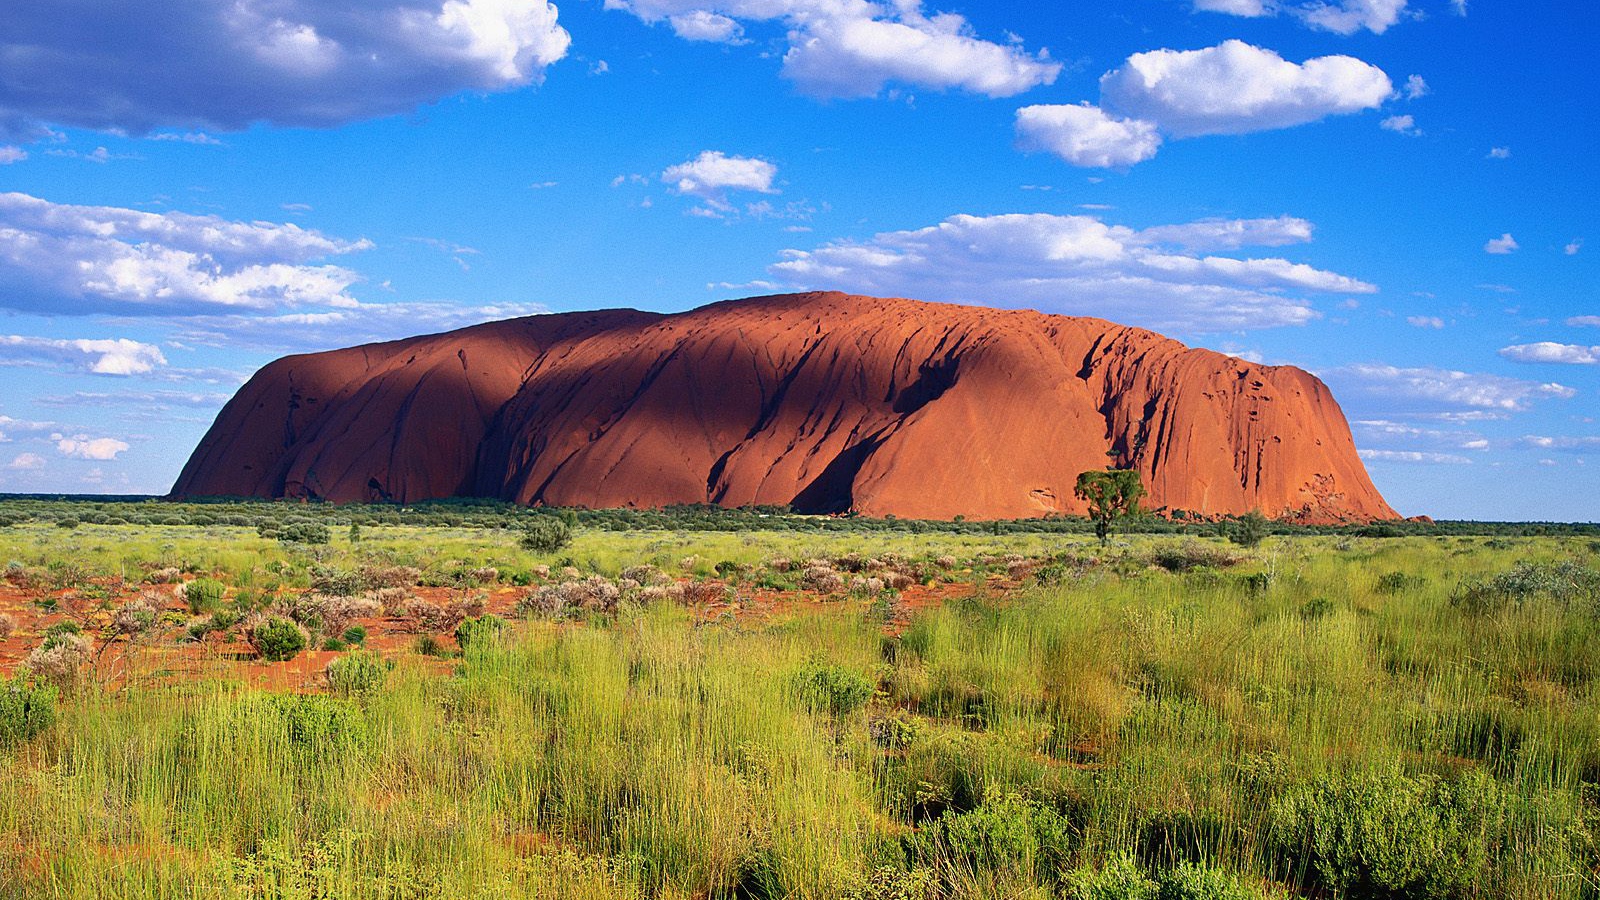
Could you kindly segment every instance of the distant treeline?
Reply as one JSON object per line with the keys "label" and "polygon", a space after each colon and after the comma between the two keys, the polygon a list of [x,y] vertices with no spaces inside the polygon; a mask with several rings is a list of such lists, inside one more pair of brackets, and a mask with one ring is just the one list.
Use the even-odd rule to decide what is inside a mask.
{"label": "distant treeline", "polygon": [[[892,532],[966,534],[1054,533],[1093,534],[1093,523],[1085,517],[1067,516],[990,521],[962,520],[949,521],[867,517],[798,515],[785,506],[758,506],[733,509],[701,504],[649,509],[530,508],[491,499],[459,498],[404,504],[353,504],[225,498],[178,502],[156,497],[89,495],[0,494],[0,527],[36,522],[71,527],[81,524],[159,526],[238,526],[273,531],[288,524],[315,523],[330,526],[406,526],[520,529],[536,516],[558,516],[574,526],[605,530]],[[1395,521],[1360,525],[1312,526],[1273,522],[1267,528],[1274,534],[1328,534],[1373,537],[1434,536],[1442,535],[1489,536],[1571,535],[1600,537],[1600,523],[1442,521],[1430,522]],[[1232,520],[1206,521],[1176,517],[1143,516],[1120,521],[1119,532],[1207,536],[1226,532]]]}

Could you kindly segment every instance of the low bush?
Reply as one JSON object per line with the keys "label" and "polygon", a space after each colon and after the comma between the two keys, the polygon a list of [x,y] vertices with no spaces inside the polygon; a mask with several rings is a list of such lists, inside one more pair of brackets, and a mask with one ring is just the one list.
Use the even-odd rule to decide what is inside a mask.
{"label": "low bush", "polygon": [[277,539],[284,544],[295,543],[309,545],[325,545],[331,543],[331,532],[327,526],[319,523],[300,522],[282,525],[277,530]]}
{"label": "low bush", "polygon": [[1048,880],[1064,869],[1076,845],[1075,831],[1068,819],[1047,805],[1011,793],[992,796],[970,811],[943,815],[907,838],[908,857],[929,866],[954,865],[973,873],[1013,873],[1032,880]]}
{"label": "low bush", "polygon": [[197,615],[209,614],[220,608],[225,592],[225,587],[221,582],[211,579],[201,578],[184,583],[181,588],[182,595],[192,614]]}
{"label": "low bush", "polygon": [[1521,606],[1536,600],[1547,600],[1567,607],[1579,602],[1600,604],[1600,571],[1569,561],[1551,563],[1522,563],[1487,580],[1473,580],[1460,583],[1450,596],[1451,605],[1471,613],[1482,614],[1497,612],[1509,606]]}
{"label": "low bush", "polygon": [[554,553],[569,544],[572,536],[570,527],[561,519],[546,515],[538,515],[530,518],[523,527],[519,543],[522,548],[531,552],[542,554]]}
{"label": "low bush", "polygon": [[836,715],[843,715],[861,708],[874,695],[874,684],[857,673],[837,666],[827,665],[812,660],[797,676],[797,688],[803,700],[812,710],[826,712]]}
{"label": "low bush", "polygon": [[268,661],[286,661],[293,658],[306,648],[309,639],[306,631],[296,622],[281,617],[273,616],[260,621],[248,630],[247,639],[261,659]]}
{"label": "low bush", "polygon": [[465,619],[455,628],[454,635],[460,648],[465,651],[470,647],[475,649],[490,645],[497,640],[505,625],[505,621],[491,613],[478,617]]}
{"label": "low bush", "polygon": [[57,690],[48,684],[34,685],[21,678],[15,678],[8,682],[0,682],[0,749],[22,743],[47,730],[56,722]]}
{"label": "low bush", "polygon": [[1437,900],[1465,895],[1486,885],[1490,864],[1503,851],[1494,832],[1505,805],[1500,786],[1484,773],[1471,773],[1451,782],[1431,775],[1408,775],[1398,771],[1338,771],[1286,792],[1271,808],[1271,835],[1285,854],[1305,868],[1319,884],[1339,895]]}
{"label": "low bush", "polygon": [[325,670],[325,677],[331,690],[345,696],[369,694],[382,687],[392,666],[369,651],[359,650],[331,660]]}

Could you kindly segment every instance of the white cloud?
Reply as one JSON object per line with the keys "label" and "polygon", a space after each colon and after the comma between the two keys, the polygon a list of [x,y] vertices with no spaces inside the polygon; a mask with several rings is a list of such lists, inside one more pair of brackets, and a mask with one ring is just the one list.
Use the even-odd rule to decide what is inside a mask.
{"label": "white cloud", "polygon": [[1209,218],[1186,224],[1157,226],[1141,230],[1137,236],[1145,243],[1174,245],[1193,251],[1222,250],[1236,250],[1246,246],[1271,247],[1310,242],[1315,226],[1307,220],[1286,215],[1273,218],[1241,219]]}
{"label": "white cloud", "polygon": [[223,142],[203,132],[160,132],[149,135],[150,140],[165,142],[177,142],[210,146],[225,146]]}
{"label": "white cloud", "polygon": [[1419,136],[1423,133],[1416,127],[1414,117],[1409,114],[1405,115],[1396,115],[1385,118],[1380,123],[1380,127],[1406,136]]}
{"label": "white cloud", "polygon": [[1499,351],[1500,356],[1519,362],[1528,363],[1552,363],[1586,365],[1600,364],[1600,346],[1589,346],[1548,342],[1537,342],[1526,344],[1507,346]]}
{"label": "white cloud", "polygon": [[1431,90],[1422,76],[1413,74],[1409,76],[1402,90],[1403,96],[1409,100],[1418,99],[1429,94]]}
{"label": "white cloud", "polygon": [[781,72],[803,93],[818,97],[849,98],[877,96],[893,83],[938,90],[957,89],[993,97],[1011,96],[1054,81],[1062,68],[1043,51],[1031,55],[1015,42],[1003,44],[980,39],[965,18],[955,13],[925,12],[919,0],[893,0],[881,3],[864,0],[605,0],[605,8],[624,10],[649,23],[667,21],[678,35],[693,40],[739,40],[745,23],[776,22],[785,28],[787,46]]}
{"label": "white cloud", "polygon": [[28,158],[28,154],[23,148],[12,145],[0,145],[0,165],[8,165],[24,161]]}
{"label": "white cloud", "polygon": [[[1345,35],[1364,29],[1380,34],[1398,22],[1407,5],[1407,0],[1343,0],[1285,3],[1280,0],[1192,0],[1195,10],[1222,13],[1251,18],[1274,15],[1284,12],[1296,18],[1309,27]],[[1466,0],[1452,0],[1462,3]]]}
{"label": "white cloud", "polygon": [[1351,422],[1353,432],[1363,446],[1369,443],[1404,443],[1414,445],[1421,443],[1434,448],[1486,451],[1490,443],[1475,431],[1449,430],[1426,428],[1390,420],[1377,419],[1373,420],[1358,420]]}
{"label": "white cloud", "polygon": [[1451,5],[1455,13],[1459,16],[1466,17],[1468,10],[1468,0],[1451,0]]}
{"label": "white cloud", "polygon": [[10,335],[0,337],[0,361],[53,362],[96,374],[123,375],[147,374],[167,362],[159,347],[126,339],[60,339]]}
{"label": "white cloud", "polygon": [[1363,460],[1373,461],[1461,465],[1470,464],[1472,459],[1460,455],[1432,452],[1359,449],[1358,453]]}
{"label": "white cloud", "polygon": [[703,151],[694,159],[671,166],[662,172],[660,178],[678,194],[699,197],[705,203],[690,210],[691,214],[712,218],[721,218],[736,212],[725,196],[732,191],[747,191],[772,194],[779,192],[771,186],[778,172],[776,165],[758,158],[725,155],[719,151]]}
{"label": "white cloud", "polygon": [[1178,250],[1166,243],[1192,241],[1199,246],[1233,246],[1255,240],[1274,245],[1309,234],[1309,224],[1292,218],[1222,222],[1215,220],[1136,231],[1082,215],[1014,214],[989,216],[956,215],[928,228],[881,233],[864,242],[836,241],[808,251],[787,250],[768,272],[795,287],[850,290],[862,293],[1009,306],[1034,306],[1048,311],[1097,316],[1153,328],[1209,332],[1303,324],[1318,315],[1297,291],[1373,293],[1372,284],[1283,259],[1240,259]]}
{"label": "white cloud", "polygon": [[131,391],[95,392],[77,391],[67,394],[35,396],[31,399],[36,404],[60,408],[107,407],[127,408],[141,406],[162,409],[178,406],[205,408],[220,408],[232,395],[225,393],[169,390]]}
{"label": "white cloud", "polygon": [[1396,23],[1407,6],[1407,0],[1339,0],[1339,2],[1316,2],[1304,4],[1295,8],[1295,14],[1309,26],[1343,35],[1349,35],[1364,29],[1380,35]]}
{"label": "white cloud", "polygon": [[1484,251],[1490,254],[1501,255],[1509,254],[1519,249],[1519,245],[1509,232],[1498,238],[1490,239],[1484,246]]}
{"label": "white cloud", "polygon": [[229,0],[81,0],[67,16],[53,0],[12,0],[6,11],[6,30],[0,41],[0,118],[15,134],[40,135],[46,122],[140,135],[162,126],[237,131],[257,121],[296,126],[326,126],[399,112],[464,91],[501,91],[540,81],[546,68],[565,56],[571,38],[558,24],[556,6],[541,0],[366,0],[360,3],[329,3],[318,0],[274,0],[270,3]]}
{"label": "white cloud", "polygon": [[162,312],[223,308],[268,309],[309,304],[347,305],[354,302],[344,291],[360,277],[344,267],[307,264],[324,257],[369,249],[370,242],[337,240],[293,224],[229,221],[216,216],[146,212],[124,208],[63,205],[18,193],[0,194],[0,281],[9,288],[0,296],[0,306],[47,313]]}
{"label": "white cloud", "polygon": [[678,37],[688,40],[721,43],[738,43],[743,41],[743,28],[737,21],[726,16],[701,9],[697,9],[686,13],[670,16],[668,20],[674,32]]}
{"label": "white cloud", "polygon": [[1515,412],[1527,409],[1533,400],[1545,398],[1567,399],[1576,395],[1577,390],[1555,383],[1541,383],[1489,374],[1472,373],[1429,367],[1398,367],[1381,364],[1357,364],[1330,370],[1327,374],[1330,378],[1347,383],[1350,387],[1387,400],[1414,399],[1487,410]]}
{"label": "white cloud", "polygon": [[1199,11],[1215,12],[1244,17],[1261,17],[1275,14],[1277,5],[1275,0],[1194,0],[1194,8]]}
{"label": "white cloud", "polygon": [[1487,158],[1502,160],[1511,158],[1511,153],[1509,147],[1492,147],[1487,155]]}
{"label": "white cloud", "polygon": [[1016,128],[1019,146],[1022,150],[1051,152],[1077,167],[1123,168],[1156,156],[1162,140],[1154,123],[1140,120],[1120,119],[1108,115],[1098,107],[1086,103],[1079,105],[1034,105],[1017,110]]}
{"label": "white cloud", "polygon": [[46,467],[46,460],[40,455],[26,451],[16,456],[7,467],[13,470],[38,470]]}
{"label": "white cloud", "polygon": [[1592,451],[1600,451],[1600,436],[1540,436],[1530,435],[1522,438],[1522,442],[1528,445],[1542,449],[1548,449],[1567,450],[1579,452]]}
{"label": "white cloud", "polygon": [[130,445],[122,440],[106,437],[92,438],[84,433],[69,437],[58,435],[52,435],[59,453],[69,458],[91,460],[115,460],[120,453],[129,449]]}
{"label": "white cloud", "polygon": [[1414,327],[1433,329],[1444,329],[1445,323],[1440,317],[1418,316],[1410,316],[1405,320]]}
{"label": "white cloud", "polygon": [[1566,321],[1567,326],[1580,327],[1600,327],[1600,316],[1592,315],[1570,317]]}
{"label": "white cloud", "polygon": [[1156,122],[1163,131],[1177,138],[1214,134],[1240,134],[1305,124],[1333,115],[1352,113],[1380,106],[1394,90],[1389,78],[1378,68],[1350,56],[1323,56],[1296,65],[1273,52],[1234,39],[1213,47],[1193,51],[1157,50],[1135,54],[1121,67],[1101,77],[1102,106],[1111,112]]}
{"label": "white cloud", "polygon": [[1325,118],[1379,107],[1393,92],[1392,82],[1380,69],[1349,56],[1321,56],[1297,65],[1273,52],[1233,39],[1213,47],[1190,51],[1162,49],[1131,55],[1122,66],[1101,76],[1099,106],[1034,105],[1018,111],[1017,130],[1023,148],[1048,150],[1079,166],[1124,167],[1154,156],[1164,137],[1175,139],[1218,134],[1239,134],[1298,126]]}
{"label": "white cloud", "polygon": [[484,322],[547,313],[549,308],[539,304],[517,303],[466,305],[443,301],[392,303],[367,303],[326,311],[260,315],[223,314],[187,317],[173,324],[181,329],[175,336],[184,343],[214,347],[246,347],[256,352],[309,352],[452,330]]}
{"label": "white cloud", "polygon": [[1579,254],[1583,243],[1582,239],[1574,239],[1564,246],[1564,253],[1569,256]]}

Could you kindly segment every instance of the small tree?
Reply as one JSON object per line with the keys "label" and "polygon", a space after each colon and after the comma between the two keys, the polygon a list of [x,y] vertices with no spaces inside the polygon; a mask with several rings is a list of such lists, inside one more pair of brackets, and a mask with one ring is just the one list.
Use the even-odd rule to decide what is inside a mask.
{"label": "small tree", "polygon": [[1240,546],[1253,547],[1259,545],[1269,532],[1270,521],[1258,511],[1254,510],[1237,518],[1226,530],[1226,535],[1230,541]]}
{"label": "small tree", "polygon": [[1139,500],[1146,494],[1137,472],[1132,470],[1108,469],[1086,471],[1077,476],[1073,495],[1089,504],[1089,514],[1095,525],[1095,532],[1103,546],[1107,543],[1112,526],[1119,517],[1139,514]]}

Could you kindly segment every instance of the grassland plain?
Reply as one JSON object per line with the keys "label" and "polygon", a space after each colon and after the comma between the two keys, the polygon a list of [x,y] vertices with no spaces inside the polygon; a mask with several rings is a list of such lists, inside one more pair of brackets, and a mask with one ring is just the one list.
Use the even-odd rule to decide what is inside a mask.
{"label": "grassland plain", "polygon": [[[522,550],[514,528],[370,524],[309,546],[240,524],[56,524],[59,518],[0,527],[0,614],[10,617],[11,680],[0,701],[0,897],[315,898],[547,897],[964,898],[1586,898],[1600,896],[1600,546],[1593,537],[1277,535],[1248,550],[1199,534],[1125,536],[1104,549],[1082,533],[882,530],[577,530],[573,543],[549,555]],[[291,621],[311,646],[285,663],[257,662],[245,632],[270,617]],[[68,673],[38,652],[49,642],[83,652]]]}

